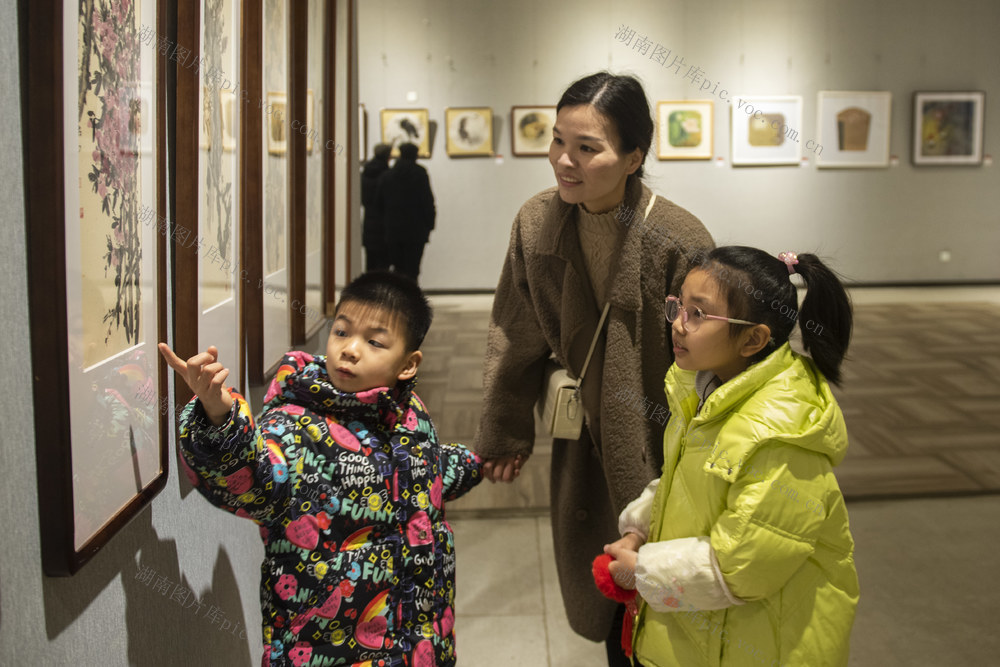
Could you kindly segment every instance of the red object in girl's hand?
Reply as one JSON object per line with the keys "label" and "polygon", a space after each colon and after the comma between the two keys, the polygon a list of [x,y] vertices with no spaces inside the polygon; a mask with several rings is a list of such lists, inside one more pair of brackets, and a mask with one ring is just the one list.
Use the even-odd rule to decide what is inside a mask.
{"label": "red object in girl's hand", "polygon": [[608,554],[601,554],[594,559],[592,566],[592,571],[596,586],[604,596],[614,601],[625,604],[626,612],[623,622],[622,636],[621,640],[623,649],[627,657],[632,657],[632,632],[634,619],[637,613],[636,591],[622,588],[614,581],[610,572],[609,565],[614,559]]}

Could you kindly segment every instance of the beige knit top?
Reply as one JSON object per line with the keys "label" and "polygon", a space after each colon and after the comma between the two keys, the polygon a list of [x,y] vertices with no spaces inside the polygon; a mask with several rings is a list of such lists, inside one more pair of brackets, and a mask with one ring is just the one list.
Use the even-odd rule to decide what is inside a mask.
{"label": "beige knit top", "polygon": [[583,206],[577,205],[577,227],[581,252],[598,307],[602,309],[607,300],[611,268],[614,263],[614,257],[620,252],[621,242],[625,235],[626,227],[615,215],[615,209],[604,213],[594,214],[585,210]]}

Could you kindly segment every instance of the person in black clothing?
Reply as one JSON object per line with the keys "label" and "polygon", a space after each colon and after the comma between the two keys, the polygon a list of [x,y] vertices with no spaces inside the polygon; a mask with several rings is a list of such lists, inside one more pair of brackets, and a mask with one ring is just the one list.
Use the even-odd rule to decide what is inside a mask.
{"label": "person in black clothing", "polygon": [[376,210],[375,204],[379,177],[389,169],[389,160],[391,152],[391,145],[379,143],[374,148],[374,157],[365,164],[361,177],[361,200],[365,210],[362,231],[362,243],[365,249],[365,257],[366,271],[389,270],[390,263],[384,225]]}
{"label": "person in black clothing", "polygon": [[422,257],[430,233],[434,228],[436,209],[427,171],[416,163],[418,149],[416,145],[404,142],[399,148],[399,156],[394,165],[379,178],[374,208],[383,223],[390,262],[392,269],[417,281]]}

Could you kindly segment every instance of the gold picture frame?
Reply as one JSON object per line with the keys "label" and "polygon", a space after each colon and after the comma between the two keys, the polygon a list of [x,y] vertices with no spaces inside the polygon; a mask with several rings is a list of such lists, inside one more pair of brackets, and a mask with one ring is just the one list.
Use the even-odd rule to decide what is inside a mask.
{"label": "gold picture frame", "polygon": [[446,152],[451,157],[486,157],[494,155],[493,144],[493,116],[491,107],[450,107],[445,109]]}
{"label": "gold picture frame", "polygon": [[523,157],[547,157],[552,138],[552,131],[556,118],[556,106],[511,106],[511,151],[514,156]]}
{"label": "gold picture frame", "polygon": [[430,128],[429,113],[426,108],[409,109],[403,108],[384,108],[380,110],[381,133],[382,143],[392,145],[392,157],[398,157],[398,146],[402,143],[413,143],[418,146],[418,157],[427,158],[431,157],[430,148]]}

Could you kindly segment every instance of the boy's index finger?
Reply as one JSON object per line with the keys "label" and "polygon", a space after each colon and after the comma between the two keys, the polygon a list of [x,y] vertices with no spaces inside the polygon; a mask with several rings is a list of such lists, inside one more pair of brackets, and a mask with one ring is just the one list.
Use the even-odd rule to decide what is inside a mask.
{"label": "boy's index finger", "polygon": [[187,364],[177,356],[171,348],[165,343],[159,343],[158,348],[161,354],[169,366],[178,372],[185,373],[187,370]]}

